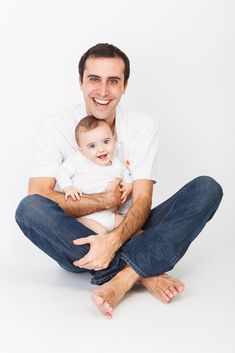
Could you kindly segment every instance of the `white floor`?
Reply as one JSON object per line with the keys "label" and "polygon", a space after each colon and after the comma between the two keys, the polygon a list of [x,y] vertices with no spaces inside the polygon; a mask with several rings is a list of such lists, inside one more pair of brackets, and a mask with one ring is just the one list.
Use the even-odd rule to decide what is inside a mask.
{"label": "white floor", "polygon": [[165,305],[158,301],[140,286],[136,286],[117,307],[112,320],[108,320],[102,317],[90,300],[90,293],[94,287],[90,285],[88,274],[78,275],[64,271],[54,262],[36,248],[27,240],[9,217],[4,226],[6,243],[1,248],[1,265],[0,338],[0,352],[5,353],[44,353],[103,352],[121,353],[141,351],[149,352],[184,353],[234,352],[234,315],[234,246],[233,236],[222,220],[223,209],[221,208],[216,217],[204,230],[200,236],[193,244],[185,256],[171,273],[182,280],[186,286],[185,292],[170,305]]}

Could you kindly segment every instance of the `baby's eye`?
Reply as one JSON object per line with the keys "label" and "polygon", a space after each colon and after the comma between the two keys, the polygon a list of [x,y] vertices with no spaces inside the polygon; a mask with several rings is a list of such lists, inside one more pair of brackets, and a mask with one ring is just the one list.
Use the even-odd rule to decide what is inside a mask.
{"label": "baby's eye", "polygon": [[109,144],[110,142],[110,140],[106,139],[108,140],[104,140],[104,144]]}
{"label": "baby's eye", "polygon": [[91,144],[87,147],[90,149],[94,149],[95,148],[95,144]]}

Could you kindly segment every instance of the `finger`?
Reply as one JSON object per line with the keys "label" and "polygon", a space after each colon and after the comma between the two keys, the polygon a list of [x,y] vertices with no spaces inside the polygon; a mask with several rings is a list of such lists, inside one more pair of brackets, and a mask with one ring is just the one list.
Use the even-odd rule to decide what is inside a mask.
{"label": "finger", "polygon": [[90,245],[93,241],[93,237],[91,236],[87,236],[89,237],[75,239],[73,242],[75,245],[82,245],[90,243]]}
{"label": "finger", "polygon": [[99,267],[98,264],[91,260],[89,256],[89,253],[82,258],[74,262],[73,264],[77,264],[75,265],[81,268],[92,269],[94,269],[95,267]]}
{"label": "finger", "polygon": [[122,197],[127,197],[127,191],[125,189],[122,193]]}
{"label": "finger", "polygon": [[76,200],[76,198],[74,194],[75,193],[71,193],[71,196],[74,201]]}
{"label": "finger", "polygon": [[77,200],[80,200],[80,196],[78,192],[75,192],[75,196]]}
{"label": "finger", "polygon": [[124,203],[125,202],[127,197],[126,196],[122,199],[122,203]]}
{"label": "finger", "polygon": [[65,195],[65,200],[69,199],[68,198],[68,195],[66,193]]}
{"label": "finger", "polygon": [[75,266],[81,268],[89,269],[90,270],[94,268],[94,267],[91,262],[86,261],[85,263],[83,260],[83,262],[80,260],[76,260],[78,261],[74,261],[73,264]]}

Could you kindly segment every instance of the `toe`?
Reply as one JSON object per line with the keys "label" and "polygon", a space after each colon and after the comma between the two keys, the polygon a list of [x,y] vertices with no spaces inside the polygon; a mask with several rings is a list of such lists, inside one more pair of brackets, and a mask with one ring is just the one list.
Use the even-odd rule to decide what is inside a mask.
{"label": "toe", "polygon": [[169,304],[171,299],[165,294],[164,293],[161,295],[161,299],[164,304]]}
{"label": "toe", "polygon": [[92,298],[96,305],[97,304],[98,305],[102,305],[104,303],[104,299],[102,297],[95,293],[93,293],[92,296]]}
{"label": "toe", "polygon": [[107,312],[111,312],[113,310],[109,303],[107,302],[105,302],[103,306],[104,306],[104,307]]}
{"label": "toe", "polygon": [[109,303],[108,303],[106,300],[102,306],[103,315],[104,314],[106,318],[112,318],[112,314],[113,310]]}
{"label": "toe", "polygon": [[177,286],[177,289],[178,293],[182,293],[183,292],[185,287],[184,284],[181,283],[181,284]]}
{"label": "toe", "polygon": [[104,302],[104,303],[98,306],[98,307],[100,311],[103,315],[106,315],[106,313],[110,313],[109,312],[107,308],[108,307],[107,302]]}
{"label": "toe", "polygon": [[170,288],[169,286],[169,289],[174,296],[175,296],[179,293],[178,292],[175,287],[171,286]]}
{"label": "toe", "polygon": [[109,319],[113,318],[112,317],[112,313],[107,312],[106,314],[105,312],[105,317]]}
{"label": "toe", "polygon": [[174,297],[174,294],[172,293],[170,289],[166,289],[168,290],[165,290],[164,294],[166,295],[171,299],[175,298]]}

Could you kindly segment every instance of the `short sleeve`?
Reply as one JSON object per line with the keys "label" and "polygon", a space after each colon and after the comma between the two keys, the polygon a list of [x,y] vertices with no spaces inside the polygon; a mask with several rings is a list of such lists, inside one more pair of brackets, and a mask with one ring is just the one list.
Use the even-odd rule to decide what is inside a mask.
{"label": "short sleeve", "polygon": [[52,128],[47,122],[48,121],[43,121],[40,126],[36,133],[34,141],[33,154],[33,166],[30,172],[29,177],[54,177],[59,166],[62,163],[63,159],[58,138]]}
{"label": "short sleeve", "polygon": [[141,126],[139,126],[135,134],[134,142],[134,146],[132,148],[132,159],[129,167],[130,169],[133,180],[144,179],[153,180],[155,183],[157,179],[157,164],[158,141],[157,136],[158,130],[158,126],[148,117]]}

